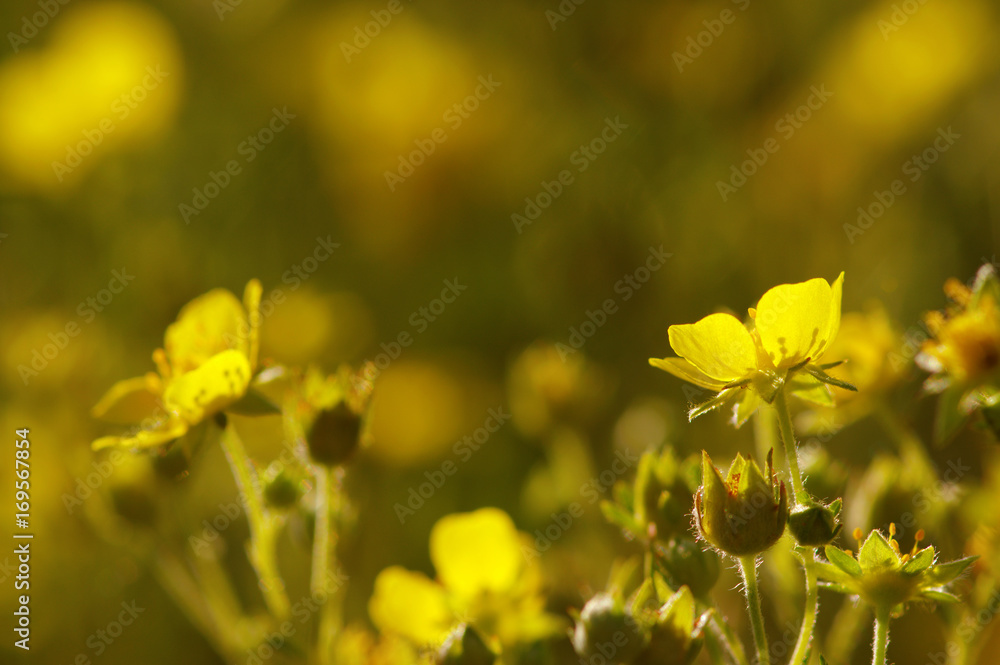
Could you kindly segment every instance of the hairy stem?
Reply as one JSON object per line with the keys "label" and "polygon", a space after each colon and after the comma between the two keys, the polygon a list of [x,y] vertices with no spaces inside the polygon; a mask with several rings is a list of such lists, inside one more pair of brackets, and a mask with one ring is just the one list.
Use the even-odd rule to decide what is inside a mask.
{"label": "hairy stem", "polygon": [[322,599],[317,644],[318,661],[322,664],[328,663],[333,651],[333,643],[340,627],[340,607],[330,596],[332,592],[329,585],[335,557],[337,533],[334,527],[334,520],[340,510],[340,478],[337,470],[333,470],[321,465],[315,465],[314,470],[317,482],[316,491],[316,517],[310,586],[313,599]]}
{"label": "hairy stem", "polygon": [[231,425],[225,428],[222,438],[222,447],[235,479],[248,521],[251,535],[248,553],[269,611],[280,622],[288,616],[290,605],[286,592],[284,582],[279,573],[275,553],[275,541],[278,523],[266,510],[261,487],[256,471],[239,437]]}
{"label": "hairy stem", "polygon": [[768,644],[764,626],[757,581],[756,556],[746,556],[738,559],[744,583],[744,587],[757,655],[757,662],[761,665],[770,665]]}
{"label": "hairy stem", "polygon": [[888,641],[889,625],[889,608],[885,607],[876,607],[875,624],[875,630],[873,654],[873,665],[886,665],[886,653]]}
{"label": "hairy stem", "polygon": [[790,661],[790,665],[803,665],[808,656],[818,612],[818,586],[815,562],[815,548],[807,548],[808,552],[801,555],[805,575],[806,587],[806,594],[804,614],[798,637]]}
{"label": "hairy stem", "polygon": [[784,453],[789,470],[793,492],[793,503],[802,503],[808,501],[808,495],[805,490],[798,461],[794,432],[784,388],[777,392],[774,403],[777,414],[778,423],[782,441]]}

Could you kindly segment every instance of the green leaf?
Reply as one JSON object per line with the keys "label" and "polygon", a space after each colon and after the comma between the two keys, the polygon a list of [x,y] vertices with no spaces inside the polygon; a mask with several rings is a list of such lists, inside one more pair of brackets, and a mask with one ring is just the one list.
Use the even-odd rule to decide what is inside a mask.
{"label": "green leaf", "polygon": [[948,441],[958,432],[968,419],[968,415],[960,409],[962,391],[954,386],[942,391],[938,398],[934,431],[934,440],[938,445],[942,445]]}
{"label": "green leaf", "polygon": [[259,393],[251,389],[246,392],[242,398],[225,409],[227,412],[239,415],[250,416],[277,415],[281,413],[281,409],[276,405]]}
{"label": "green leaf", "polygon": [[928,586],[939,586],[952,582],[965,572],[972,563],[978,559],[978,556],[973,556],[946,563],[937,565],[931,568],[924,574],[923,579]]}
{"label": "green leaf", "polygon": [[937,589],[925,589],[920,594],[922,597],[940,602],[951,603],[957,603],[961,600],[956,596],[950,593]]}
{"label": "green leaf", "polygon": [[730,389],[724,389],[715,396],[707,401],[693,407],[689,410],[688,415],[689,421],[693,421],[696,418],[722,406],[733,396],[734,392],[740,390],[739,388],[732,388]]}
{"label": "green leaf", "polygon": [[934,560],[935,552],[933,547],[927,547],[920,551],[902,566],[902,573],[911,575],[919,573],[930,567]]}
{"label": "green leaf", "polygon": [[600,505],[601,511],[605,518],[611,523],[616,525],[634,535],[639,536],[643,535],[643,530],[641,525],[634,519],[632,515],[619,505],[606,500],[603,500]]}
{"label": "green leaf", "polygon": [[861,567],[864,572],[874,571],[889,568],[895,568],[899,566],[900,561],[899,557],[881,533],[877,531],[872,531],[862,546],[858,558]]}
{"label": "green leaf", "polygon": [[855,558],[839,548],[832,545],[826,545],[825,552],[827,559],[839,569],[853,577],[860,577],[863,573],[862,567]]}
{"label": "green leaf", "polygon": [[844,389],[857,392],[857,388],[851,384],[831,376],[815,365],[807,365],[804,369],[805,372],[822,382],[828,384]]}

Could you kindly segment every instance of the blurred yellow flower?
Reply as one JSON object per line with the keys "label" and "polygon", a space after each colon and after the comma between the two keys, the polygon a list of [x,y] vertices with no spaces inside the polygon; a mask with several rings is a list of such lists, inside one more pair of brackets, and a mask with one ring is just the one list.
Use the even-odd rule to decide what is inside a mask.
{"label": "blurred yellow flower", "polygon": [[[934,337],[925,342],[916,360],[919,366],[932,374],[925,384],[927,392],[942,393],[938,407],[936,436],[942,441],[955,432],[970,414],[983,407],[995,407],[1000,397],[1000,283],[993,265],[986,264],[979,271],[971,289],[955,279],[947,280],[944,290],[953,304],[944,312],[933,311],[926,315],[927,328]],[[986,419],[996,430],[995,417]]]}
{"label": "blurred yellow flower", "polygon": [[107,436],[95,440],[91,446],[96,450],[109,447],[149,448],[166,444],[184,435],[189,429],[240,400],[246,393],[257,362],[259,305],[262,288],[259,281],[251,280],[246,286],[243,304],[227,289],[215,289],[195,299],[182,308],[177,320],[166,329],[164,349],[157,349],[152,356],[159,372],[117,382],[92,409],[94,417],[118,424],[139,423],[139,427],[124,436]]}
{"label": "blurred yellow flower", "polygon": [[119,145],[132,144],[161,131],[172,119],[180,97],[182,71],[180,49],[168,23],[151,7],[133,3],[102,3],[69,7],[53,26],[46,50],[29,49],[0,65],[0,97],[6,101],[0,108],[0,167],[18,182],[45,188],[74,181],[97,162],[94,156]]}
{"label": "blurred yellow flower", "polygon": [[521,553],[523,540],[509,516],[497,508],[484,508],[473,512],[448,515],[437,522],[431,532],[430,545],[431,557],[439,578],[435,583],[424,575],[393,566],[384,570],[376,578],[374,594],[369,602],[369,613],[374,623],[383,633],[401,635],[421,646],[440,646],[452,628],[462,621],[472,624],[489,640],[507,645],[552,635],[562,627],[560,619],[544,612],[544,599],[540,591],[540,571]]}
{"label": "blurred yellow flower", "polygon": [[[733,315],[722,313],[712,314],[693,324],[671,325],[668,331],[670,345],[679,358],[650,358],[650,364],[685,380],[718,393],[717,397],[691,410],[692,418],[736,400],[735,425],[741,426],[763,401],[770,403],[785,384],[799,397],[822,404],[832,404],[832,397],[825,383],[849,387],[825,374],[824,367],[815,365],[836,336],[840,325],[843,272],[831,286],[825,279],[819,278],[796,284],[779,285],[766,292],[749,312],[754,325],[749,328]],[[806,376],[794,374],[801,369]]]}

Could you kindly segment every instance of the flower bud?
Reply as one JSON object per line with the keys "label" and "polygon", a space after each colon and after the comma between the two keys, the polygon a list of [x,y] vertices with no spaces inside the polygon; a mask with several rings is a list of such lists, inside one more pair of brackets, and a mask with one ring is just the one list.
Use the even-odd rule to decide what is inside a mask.
{"label": "flower bud", "polygon": [[628,663],[643,648],[645,640],[634,618],[625,611],[624,603],[608,592],[601,592],[592,597],[585,605],[576,624],[572,640],[577,654],[586,659],[600,656],[607,661],[618,663]]}
{"label": "flower bud", "polygon": [[688,665],[696,659],[704,641],[702,630],[709,614],[703,615],[696,620],[696,606],[691,591],[686,587],[682,587],[673,594],[656,614],[656,619],[651,629],[651,635],[648,643],[633,661],[633,665]]}
{"label": "flower bud", "polygon": [[670,584],[676,588],[684,584],[690,588],[695,597],[702,598],[713,588],[719,577],[720,569],[718,558],[714,551],[705,549],[697,543],[688,539],[676,539],[667,546],[658,548],[658,552],[670,577]]}
{"label": "flower bud", "polygon": [[264,496],[269,506],[280,509],[285,509],[294,506],[307,488],[306,474],[301,468],[283,465],[275,471],[268,470],[264,475]]}
{"label": "flower bud", "polygon": [[437,654],[436,662],[440,665],[493,665],[497,656],[492,652],[475,630],[466,624],[461,624],[448,636]]}
{"label": "flower bud", "polygon": [[349,460],[359,446],[362,422],[360,415],[356,413],[342,400],[331,408],[320,411],[312,425],[307,438],[310,455],[316,462],[329,466],[336,466]]}
{"label": "flower bud", "polygon": [[761,553],[771,547],[780,537],[784,531],[789,512],[785,484],[775,479],[770,451],[767,460],[767,479],[752,459],[745,459],[738,454],[724,481],[707,453],[703,451],[703,474],[702,485],[695,496],[695,520],[700,536],[721,552],[739,557]]}
{"label": "flower bud", "polygon": [[652,452],[644,453],[639,462],[634,488],[635,504],[635,517],[645,530],[650,523],[656,527],[656,537],[665,543],[677,535],[683,534],[690,525],[689,518],[693,501],[693,490],[686,484],[680,463],[673,454],[672,450],[668,448],[658,455]]}
{"label": "flower bud", "polygon": [[818,503],[799,505],[788,516],[788,528],[797,541],[799,545],[816,547],[828,544],[838,535],[842,527],[838,522],[837,517],[840,511],[841,503],[839,499],[829,506]]}

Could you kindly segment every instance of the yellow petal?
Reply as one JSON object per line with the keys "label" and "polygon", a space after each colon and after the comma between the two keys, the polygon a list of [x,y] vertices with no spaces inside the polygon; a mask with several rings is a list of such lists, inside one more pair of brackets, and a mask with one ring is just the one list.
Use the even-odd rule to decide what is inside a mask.
{"label": "yellow petal", "polygon": [[673,325],[668,330],[670,345],[677,354],[689,362],[708,377],[727,383],[745,377],[757,368],[756,353],[753,339],[743,324],[731,314],[716,313],[708,316],[693,324]]}
{"label": "yellow petal", "polygon": [[447,589],[461,598],[470,599],[482,591],[505,592],[513,587],[523,566],[523,560],[518,532],[510,517],[504,512],[495,508],[484,508],[473,512],[449,515],[442,518],[433,527],[430,538],[430,554],[439,577]]}
{"label": "yellow petal", "polygon": [[212,357],[198,368],[171,381],[165,390],[164,401],[167,410],[192,425],[217,412],[241,398],[246,392],[250,378],[250,368],[248,360],[241,352],[234,350],[226,350]]}
{"label": "yellow petal", "polygon": [[243,347],[249,333],[245,312],[241,303],[232,293],[224,289],[216,289],[194,299],[181,309],[177,321],[168,327],[165,336],[165,351],[175,374],[181,374],[193,370],[221,351]]}
{"label": "yellow petal", "polygon": [[422,574],[408,571],[398,566],[394,566],[385,569],[378,574],[368,606],[369,615],[377,628],[384,633],[401,635],[420,645],[438,645],[445,639],[453,621],[453,617],[448,607],[446,595],[443,588]]}
{"label": "yellow petal", "polygon": [[715,391],[720,391],[725,386],[726,382],[715,379],[703,373],[686,360],[682,358],[650,358],[649,363],[654,367],[664,370],[681,379],[702,387]]}
{"label": "yellow petal", "polygon": [[92,409],[93,417],[109,422],[121,424],[137,423],[154,415],[158,407],[163,388],[160,379],[156,374],[151,373],[144,376],[116,382]]}
{"label": "yellow petal", "polygon": [[839,328],[842,273],[832,289],[826,280],[819,278],[800,283],[780,285],[771,289],[763,295],[757,305],[756,328],[765,351],[778,369],[784,369],[810,358],[814,363],[829,344]]}
{"label": "yellow petal", "polygon": [[121,436],[112,436],[102,437],[92,442],[91,447],[96,451],[106,448],[115,447],[123,449],[147,449],[164,445],[186,434],[188,430],[188,424],[176,418],[162,423],[157,428],[145,429],[140,429],[134,433]]}

